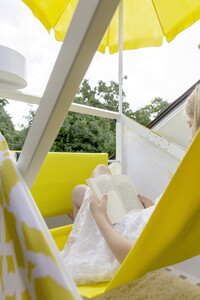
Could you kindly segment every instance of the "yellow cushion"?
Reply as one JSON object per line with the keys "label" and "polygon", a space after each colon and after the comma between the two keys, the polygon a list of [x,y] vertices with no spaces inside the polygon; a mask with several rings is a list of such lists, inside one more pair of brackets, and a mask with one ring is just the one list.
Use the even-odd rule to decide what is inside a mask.
{"label": "yellow cushion", "polygon": [[108,164],[108,153],[56,153],[50,152],[47,156],[43,165],[37,177],[31,190],[31,192],[44,218],[60,215],[72,212],[71,193],[74,187],[78,184],[86,184],[85,179],[89,178],[94,168],[99,164]]}
{"label": "yellow cushion", "polygon": [[73,224],[69,225],[68,225],[56,228],[50,230],[50,232],[57,246],[60,251],[63,250],[65,244],[71,231]]}

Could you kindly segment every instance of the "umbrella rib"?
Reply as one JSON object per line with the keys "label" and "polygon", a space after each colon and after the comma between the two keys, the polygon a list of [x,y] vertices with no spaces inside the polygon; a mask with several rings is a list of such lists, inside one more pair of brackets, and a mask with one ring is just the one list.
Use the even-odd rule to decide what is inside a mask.
{"label": "umbrella rib", "polygon": [[154,9],[156,13],[160,26],[162,30],[164,37],[165,35],[165,34],[161,21],[158,13],[156,7],[154,3],[154,0],[152,0],[152,3],[154,7]]}
{"label": "umbrella rib", "polygon": [[[110,31],[110,25],[109,25],[107,37],[107,44],[106,42],[107,46],[109,41]],[[110,48],[109,51],[110,53]],[[108,47],[109,47],[110,46],[108,46]]]}
{"label": "umbrella rib", "polygon": [[52,27],[55,28],[58,23],[60,19],[63,14],[64,11],[68,5],[70,0],[69,0],[67,1],[66,2],[66,3],[60,13],[56,21],[54,26]]}

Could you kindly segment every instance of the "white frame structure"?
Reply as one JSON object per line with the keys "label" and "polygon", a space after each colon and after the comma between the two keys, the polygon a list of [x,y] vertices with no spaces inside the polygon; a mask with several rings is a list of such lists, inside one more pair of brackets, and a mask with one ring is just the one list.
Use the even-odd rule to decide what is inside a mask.
{"label": "white frame structure", "polygon": [[127,126],[145,138],[181,160],[185,154],[185,150],[159,135],[131,120],[122,114],[122,104],[121,102],[119,112],[109,111],[78,104],[72,103],[79,86],[86,71],[109,23],[120,1],[121,0],[106,1],[108,0],[84,0],[79,2],[64,41],[44,94],[42,98],[32,95],[25,94],[21,92],[0,89],[0,97],[16,100],[39,105],[32,125],[30,129],[19,159],[18,164],[25,181],[30,189],[44,161],[47,154],[51,147],[68,111],[70,111],[117,120],[116,155],[116,160],[120,162],[123,170],[122,152],[123,134],[123,125]]}
{"label": "white frame structure", "polygon": [[20,156],[18,164],[20,170],[29,188],[31,187],[60,128],[72,102],[84,75],[106,30],[113,15],[118,6],[120,0],[107,1],[107,0],[86,0],[78,2],[76,10],[74,14],[64,41],[44,94],[27,137]]}
{"label": "white frame structure", "polygon": [[[69,111],[84,114],[116,120],[117,121],[117,125],[124,126],[124,125],[131,129],[135,132],[139,134],[147,140],[152,143],[179,159],[181,160],[185,154],[186,150],[178,145],[172,142],[164,137],[149,129],[126,117],[122,112],[121,116],[120,113],[97,108],[75,103],[71,103],[70,108],[69,106]],[[2,89],[0,89],[0,97],[4,97],[10,99],[28,103],[33,104],[39,105],[41,100],[40,97],[15,91],[11,91]],[[121,151],[121,140],[124,139],[118,136],[122,133],[120,128],[119,132],[117,128],[116,152],[117,156],[116,157],[116,161],[121,161],[119,152]]]}

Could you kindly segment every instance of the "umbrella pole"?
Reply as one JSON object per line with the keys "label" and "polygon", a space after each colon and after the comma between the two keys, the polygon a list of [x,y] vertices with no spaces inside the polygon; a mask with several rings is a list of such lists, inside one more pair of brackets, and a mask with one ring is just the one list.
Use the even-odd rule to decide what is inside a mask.
{"label": "umbrella pole", "polygon": [[[122,105],[123,99],[122,95],[123,87],[123,0],[122,0],[119,5],[119,54],[118,69],[118,73],[119,93],[119,113],[121,116],[122,112]],[[118,123],[117,121],[116,136],[116,158],[121,164],[121,170],[123,174],[123,152],[122,154],[123,148],[123,125],[120,118]]]}
{"label": "umbrella pole", "polygon": [[122,98],[123,80],[123,1],[121,1],[119,7],[119,57],[118,68],[119,75],[118,73],[119,91],[119,113],[122,114],[122,104],[123,100]]}

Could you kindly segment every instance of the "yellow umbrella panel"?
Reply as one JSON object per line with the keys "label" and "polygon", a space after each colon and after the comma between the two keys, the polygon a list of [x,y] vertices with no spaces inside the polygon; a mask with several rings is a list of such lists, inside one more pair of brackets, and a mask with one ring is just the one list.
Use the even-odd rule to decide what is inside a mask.
{"label": "yellow umbrella panel", "polygon": [[[169,43],[175,36],[182,31],[190,26],[200,18],[200,2],[196,0],[142,0],[123,0],[123,50],[142,48],[140,47],[158,46],[162,45],[163,37],[164,35]],[[60,0],[56,1],[52,0],[21,0],[26,4],[27,4],[34,14],[42,23],[49,32],[54,29],[56,39],[62,42],[69,25],[78,1],[79,0]],[[118,52],[119,8],[115,14],[105,35],[99,48],[99,51],[104,53],[106,48],[109,47],[110,54]]]}

